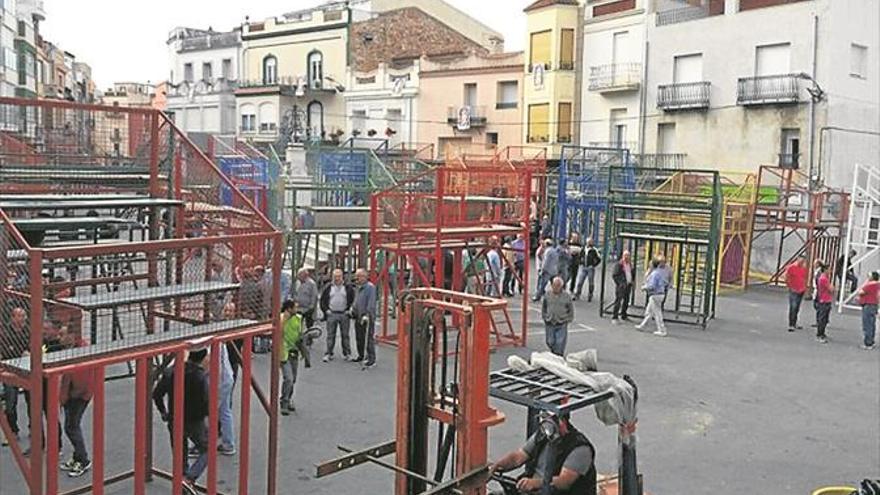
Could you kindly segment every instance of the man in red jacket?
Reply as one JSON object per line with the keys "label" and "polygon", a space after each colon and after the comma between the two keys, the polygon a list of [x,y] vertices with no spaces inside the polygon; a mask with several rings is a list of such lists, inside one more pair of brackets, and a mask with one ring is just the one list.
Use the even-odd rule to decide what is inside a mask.
{"label": "man in red jacket", "polygon": [[801,256],[793,263],[786,268],[785,275],[786,284],[789,290],[788,332],[793,332],[797,329],[803,328],[798,325],[798,316],[803,298],[807,289],[807,280],[808,274],[807,261],[805,257]]}
{"label": "man in red jacket", "polygon": [[820,264],[821,271],[817,281],[817,300],[816,305],[817,341],[821,344],[827,344],[826,328],[828,324],[834,295],[835,287],[831,282],[828,264],[824,263]]}
{"label": "man in red jacket", "polygon": [[[68,472],[68,476],[73,478],[82,476],[90,469],[91,464],[83,436],[81,425],[82,418],[87,407],[93,396],[95,384],[95,374],[93,369],[73,371],[64,374],[61,381],[60,403],[64,411],[64,431],[74,448],[73,457],[61,465],[61,469]],[[85,345],[78,335],[71,331],[66,327],[62,327],[59,337],[63,346],[67,348],[80,347]]]}

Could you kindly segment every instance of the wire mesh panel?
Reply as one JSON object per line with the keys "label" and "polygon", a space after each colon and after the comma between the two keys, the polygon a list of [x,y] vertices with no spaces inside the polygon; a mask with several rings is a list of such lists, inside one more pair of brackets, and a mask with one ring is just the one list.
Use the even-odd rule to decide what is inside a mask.
{"label": "wire mesh panel", "polygon": [[0,367],[15,368],[15,361],[30,352],[30,316],[32,311],[31,296],[31,286],[29,272],[29,260],[26,242],[18,233],[8,217],[0,210],[0,283],[2,287],[0,291]]}

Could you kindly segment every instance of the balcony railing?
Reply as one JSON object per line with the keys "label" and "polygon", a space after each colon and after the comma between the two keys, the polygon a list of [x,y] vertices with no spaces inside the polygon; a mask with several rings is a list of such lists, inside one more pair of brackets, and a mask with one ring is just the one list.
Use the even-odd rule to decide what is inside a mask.
{"label": "balcony railing", "polygon": [[663,169],[672,169],[676,170],[683,169],[685,165],[687,154],[681,153],[656,153],[654,154],[644,154],[634,156],[636,165],[642,168]]}
{"label": "balcony railing", "polygon": [[[447,121],[449,125],[455,126],[461,128],[467,128],[484,127],[487,123],[486,110],[485,106],[468,106],[448,106]],[[469,119],[465,117],[465,113],[469,114]]]}
{"label": "balcony railing", "polygon": [[780,168],[793,169],[798,169],[800,164],[799,164],[801,153],[779,153],[778,156],[778,165]]}
{"label": "balcony railing", "polygon": [[740,78],[738,82],[737,105],[751,105],[774,104],[797,103],[800,99],[800,91],[799,76],[795,74],[779,75]]}
{"label": "balcony railing", "polygon": [[627,91],[639,89],[641,77],[641,63],[623,63],[621,64],[609,64],[591,67],[591,72],[589,82],[589,90],[602,93],[607,92]]}
{"label": "balcony railing", "polygon": [[677,83],[658,86],[658,94],[657,107],[666,111],[690,109],[699,109],[708,108],[710,103],[710,96],[711,82],[693,82],[691,83]]}
{"label": "balcony railing", "polygon": [[702,5],[687,5],[657,12],[656,19],[656,26],[661,26],[668,25],[700,19],[716,15],[720,15],[724,14],[724,0],[709,0]]}

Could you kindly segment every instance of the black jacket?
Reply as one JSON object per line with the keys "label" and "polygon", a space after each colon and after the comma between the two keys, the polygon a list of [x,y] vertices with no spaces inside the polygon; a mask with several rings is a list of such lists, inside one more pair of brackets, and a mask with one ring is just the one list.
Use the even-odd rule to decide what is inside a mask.
{"label": "black jacket", "polygon": [[585,254],[584,259],[584,265],[588,267],[595,267],[601,264],[602,260],[597,248],[594,246],[590,247],[586,247],[584,251]]}
{"label": "black jacket", "polygon": [[[627,284],[626,274],[625,274],[622,263],[618,262],[615,265],[612,275],[612,279],[617,286],[626,286]],[[631,280],[635,280],[635,271],[631,264],[630,268],[632,272]]]}
{"label": "black jacket", "polygon": [[[330,289],[332,285],[332,282],[325,285],[320,295],[319,304],[322,312],[325,314],[329,313],[330,293]],[[346,311],[350,311],[355,298],[355,289],[349,284],[344,284],[346,292],[347,304]]]}
{"label": "black jacket", "polygon": [[[545,475],[545,483],[549,483],[553,477],[559,475],[569,454],[577,448],[583,446],[588,447],[593,458],[589,469],[585,475],[579,476],[573,485],[567,490],[552,489],[551,494],[556,495],[597,495],[597,473],[595,467],[595,449],[588,439],[574,427],[570,427],[570,431],[565,436],[561,438],[556,446],[555,454],[548,465],[548,471]],[[548,442],[539,432],[539,438],[534,451],[526,464],[524,472],[525,476],[531,477],[535,474],[538,461],[543,450],[548,447]]]}
{"label": "black jacket", "polygon": [[[184,418],[186,422],[199,421],[207,417],[209,412],[209,393],[208,376],[203,367],[188,360],[185,364],[184,385]],[[163,417],[169,420],[173,418],[174,404],[174,381],[173,364],[164,370],[153,391],[152,398],[157,409]]]}

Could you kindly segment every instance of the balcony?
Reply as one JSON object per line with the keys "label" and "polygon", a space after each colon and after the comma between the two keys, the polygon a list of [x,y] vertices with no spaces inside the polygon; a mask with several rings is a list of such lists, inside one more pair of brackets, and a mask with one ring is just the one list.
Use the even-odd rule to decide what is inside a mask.
{"label": "balcony", "polygon": [[662,26],[706,18],[707,17],[724,14],[724,0],[709,0],[702,5],[685,5],[657,12],[655,22],[656,26]]}
{"label": "balcony", "polygon": [[[337,90],[334,85],[315,81],[311,84],[304,77],[281,77],[270,81],[262,79],[254,80],[245,80],[239,81],[236,94],[243,95],[247,94],[272,92],[290,96],[303,96],[307,94],[330,93],[335,93]],[[325,77],[325,81],[331,78]]]}
{"label": "balcony", "polygon": [[459,130],[466,130],[472,128],[478,128],[487,126],[486,108],[483,106],[468,106],[449,106],[447,114],[447,123]]}
{"label": "balcony", "polygon": [[786,169],[798,169],[801,153],[779,153],[778,156],[778,167]]}
{"label": "balcony", "polygon": [[691,83],[677,83],[658,86],[658,94],[657,107],[665,111],[685,110],[696,109],[705,109],[709,107],[711,82],[693,82]]}
{"label": "balcony", "polygon": [[739,11],[744,11],[780,5],[800,2],[806,0],[740,0],[739,5]]}
{"label": "balcony", "polygon": [[641,79],[641,63],[624,63],[620,64],[609,64],[590,67],[589,90],[601,93],[608,93],[638,90]]}
{"label": "balcony", "polygon": [[737,104],[745,106],[754,105],[799,103],[800,99],[799,75],[795,74],[779,75],[740,78],[738,82],[737,97]]}
{"label": "balcony", "polygon": [[687,156],[685,153],[657,153],[653,154],[647,154],[635,155],[634,158],[637,165],[642,168],[655,169],[662,169],[679,170],[684,168]]}

